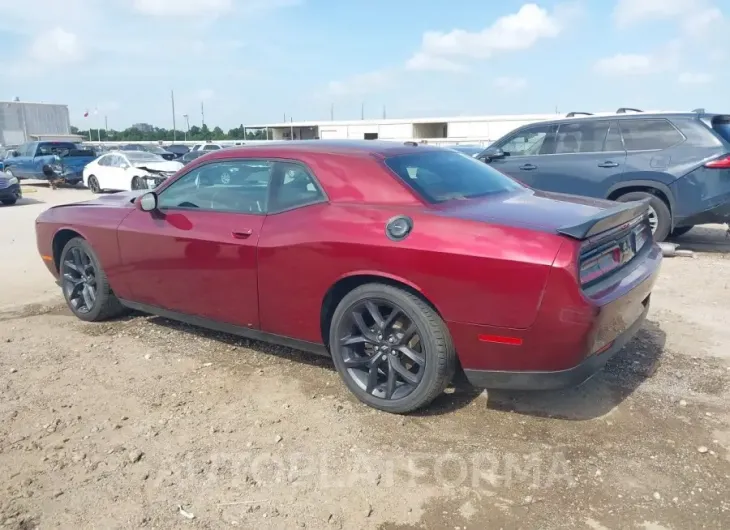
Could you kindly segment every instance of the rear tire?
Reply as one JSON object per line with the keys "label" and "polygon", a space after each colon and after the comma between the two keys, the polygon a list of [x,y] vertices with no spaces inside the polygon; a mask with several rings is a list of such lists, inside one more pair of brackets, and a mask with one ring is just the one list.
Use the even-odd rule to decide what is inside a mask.
{"label": "rear tire", "polygon": [[653,232],[654,240],[658,242],[664,241],[669,234],[671,226],[671,213],[667,204],[661,199],[655,195],[647,192],[629,192],[617,198],[617,202],[629,202],[649,199],[650,205],[656,218],[656,226]]}
{"label": "rear tire", "polygon": [[8,206],[16,204],[17,200],[17,198],[13,198],[11,199],[2,199],[2,204]]}
{"label": "rear tire", "polygon": [[131,185],[131,189],[134,190],[144,190],[148,188],[146,183],[144,180],[137,176],[135,176],[132,180]]}
{"label": "rear tire", "polygon": [[670,237],[674,238],[679,237],[685,234],[691,230],[694,226],[693,224],[692,226],[678,227],[671,231]]}
{"label": "rear tire", "polygon": [[70,239],[63,249],[59,263],[60,278],[64,297],[70,310],[81,320],[92,322],[102,321],[121,315],[127,311],[114,294],[110,286],[106,275],[91,245],[81,237]]}
{"label": "rear tire", "polygon": [[88,183],[88,187],[92,193],[97,194],[101,192],[101,189],[98,182],[97,178],[93,175],[90,175],[87,181]]}
{"label": "rear tire", "polygon": [[[378,283],[371,283],[355,288],[342,299],[332,317],[329,338],[330,351],[336,368],[347,387],[362,403],[386,412],[400,414],[412,412],[429,404],[442,393],[453,377],[457,364],[455,349],[447,327],[436,311],[422,299],[402,289]],[[381,318],[380,323],[371,317],[373,305]],[[360,325],[353,315],[360,315]],[[366,333],[360,334],[363,325]]]}

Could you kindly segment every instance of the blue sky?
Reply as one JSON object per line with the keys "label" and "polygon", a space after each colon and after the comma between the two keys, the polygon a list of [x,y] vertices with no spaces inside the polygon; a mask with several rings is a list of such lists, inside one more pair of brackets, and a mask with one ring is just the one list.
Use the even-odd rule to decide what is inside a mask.
{"label": "blue sky", "polygon": [[204,101],[206,123],[224,127],[282,121],[285,116],[298,120],[329,118],[332,105],[336,119],[358,119],[364,103],[366,119],[381,117],[385,105],[388,117],[537,113],[608,110],[623,106],[651,109],[690,109],[700,107],[730,112],[726,90],[730,83],[726,24],[730,18],[730,0],[571,0],[565,1],[377,0],[0,0],[0,48],[3,52],[0,99],[68,103],[74,125],[96,127],[107,115],[110,127],[123,128],[139,121],[171,128],[170,89],[175,91],[178,128],[183,128],[183,114],[189,114],[191,125],[200,123],[200,102]]}

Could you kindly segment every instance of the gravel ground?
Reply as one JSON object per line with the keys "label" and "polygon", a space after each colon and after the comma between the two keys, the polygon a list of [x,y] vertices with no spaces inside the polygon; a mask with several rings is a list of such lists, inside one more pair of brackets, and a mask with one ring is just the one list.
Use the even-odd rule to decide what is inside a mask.
{"label": "gravel ground", "polygon": [[649,319],[637,338],[602,372],[578,390],[532,394],[451,389],[424,412],[406,417],[392,416],[366,408],[351,397],[326,359],[141,315],[101,324],[85,324],[72,317],[36,252],[32,219],[49,204],[87,198],[88,191],[71,189],[54,192],[39,186],[17,207],[1,208],[0,323],[0,525],[11,528],[331,528],[365,529],[630,528],[651,529],[730,528],[730,304],[730,243],[719,226],[694,230],[680,239],[683,247],[699,250],[696,258],[666,259]]}

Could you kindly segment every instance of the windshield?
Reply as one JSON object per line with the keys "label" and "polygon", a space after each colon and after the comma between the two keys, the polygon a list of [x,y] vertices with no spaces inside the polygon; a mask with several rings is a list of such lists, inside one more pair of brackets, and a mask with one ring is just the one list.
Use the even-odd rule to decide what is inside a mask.
{"label": "windshield", "polygon": [[440,150],[392,157],[385,160],[386,165],[400,178],[430,202],[441,202],[454,199],[465,199],[522,189],[520,184],[488,165],[469,156],[452,151]]}
{"label": "windshield", "polygon": [[164,162],[165,160],[160,156],[153,153],[136,151],[129,151],[124,154],[129,160],[132,164],[154,162]]}
{"label": "windshield", "polygon": [[166,153],[167,151],[161,147],[152,145],[153,146],[146,146],[145,150],[148,152],[153,153]]}

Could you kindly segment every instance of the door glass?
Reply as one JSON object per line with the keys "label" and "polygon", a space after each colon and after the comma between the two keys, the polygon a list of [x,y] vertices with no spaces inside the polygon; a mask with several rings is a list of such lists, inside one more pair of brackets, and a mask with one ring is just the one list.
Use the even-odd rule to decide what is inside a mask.
{"label": "door glass", "polygon": [[624,142],[627,151],[654,150],[664,149],[676,145],[684,140],[684,136],[666,119],[625,119],[620,121],[620,126]]}
{"label": "door glass", "polygon": [[323,201],[325,197],[316,181],[305,167],[294,163],[276,162],[272,171],[273,180],[272,187],[272,203],[270,211],[280,211]]}
{"label": "door glass", "polygon": [[102,156],[98,161],[98,165],[103,166],[108,166],[110,161],[111,155],[106,155],[108,156]]}
{"label": "door glass", "polygon": [[255,214],[265,214],[267,210],[267,199],[272,166],[272,162],[257,160],[238,160],[206,164],[195,169],[181,177],[160,193],[159,204],[160,209],[188,209]]}
{"label": "door glass", "polygon": [[610,126],[610,122],[606,120],[588,120],[572,123],[564,123],[560,125],[557,133],[555,153],[559,154],[582,153],[594,153],[601,152]]}
{"label": "door glass", "polygon": [[527,128],[508,140],[505,144],[497,146],[511,156],[531,156],[543,154],[547,154],[551,151],[550,142],[545,141],[552,133],[555,126],[549,125],[545,125]]}
{"label": "door glass", "polygon": [[604,146],[603,151],[608,152],[620,152],[624,151],[623,141],[622,140],[619,127],[618,122],[614,121],[611,124],[607,134],[606,139]]}

